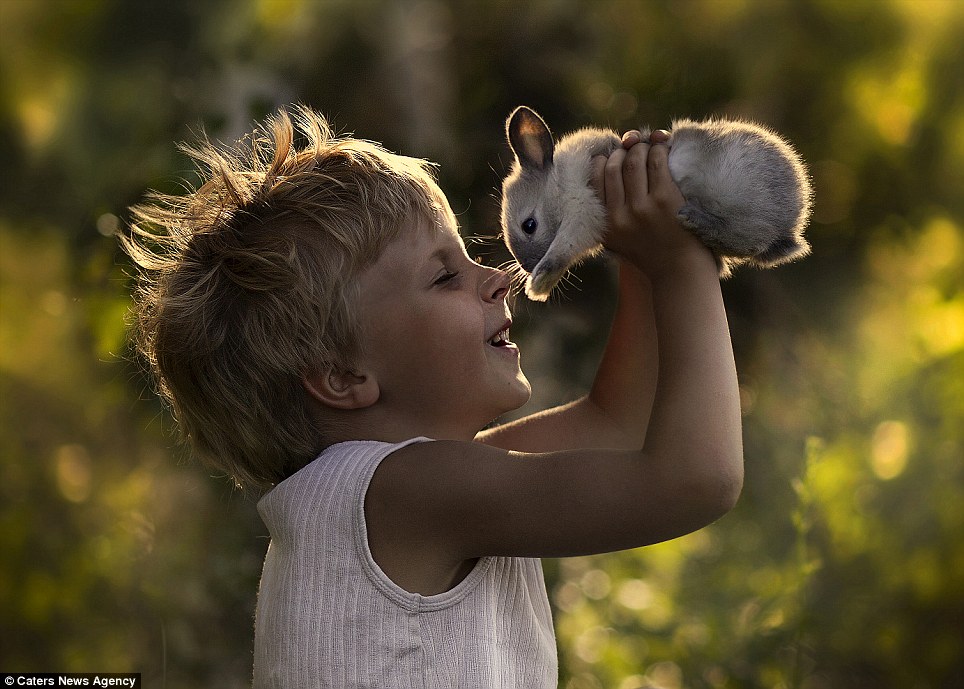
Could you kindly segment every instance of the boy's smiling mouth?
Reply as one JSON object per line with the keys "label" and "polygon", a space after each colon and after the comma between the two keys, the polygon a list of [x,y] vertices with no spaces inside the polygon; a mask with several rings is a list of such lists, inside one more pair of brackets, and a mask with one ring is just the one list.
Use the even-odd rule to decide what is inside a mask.
{"label": "boy's smiling mouth", "polygon": [[499,347],[505,347],[513,344],[509,339],[509,329],[511,326],[511,320],[507,320],[501,329],[490,338],[489,338],[487,342],[490,346]]}

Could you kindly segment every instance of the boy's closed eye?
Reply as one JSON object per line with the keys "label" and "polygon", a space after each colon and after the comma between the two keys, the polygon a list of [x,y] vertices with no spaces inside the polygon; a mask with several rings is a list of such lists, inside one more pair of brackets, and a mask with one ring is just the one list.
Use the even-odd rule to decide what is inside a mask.
{"label": "boy's closed eye", "polygon": [[447,269],[433,281],[433,285],[439,286],[458,281],[455,279],[459,277],[459,271],[449,271]]}

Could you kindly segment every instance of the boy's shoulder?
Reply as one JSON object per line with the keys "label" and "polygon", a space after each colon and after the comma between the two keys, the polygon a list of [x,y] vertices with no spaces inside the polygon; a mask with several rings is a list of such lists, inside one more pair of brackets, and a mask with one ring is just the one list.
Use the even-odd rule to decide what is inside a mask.
{"label": "boy's shoulder", "polygon": [[314,458],[263,494],[258,501],[259,511],[299,509],[301,503],[314,501],[320,494],[330,494],[328,501],[356,501],[363,496],[372,476],[387,457],[408,446],[428,444],[429,439],[419,437],[396,443],[368,440],[353,440],[335,443],[326,447]]}
{"label": "boy's shoulder", "polygon": [[449,590],[463,579],[472,568],[479,556],[466,555],[462,537],[453,527],[453,502],[464,499],[466,484],[471,483],[471,466],[492,449],[473,442],[417,438],[397,446],[393,445],[375,468],[364,499],[364,509],[369,548],[376,563],[391,580],[406,590],[424,595],[435,595]]}

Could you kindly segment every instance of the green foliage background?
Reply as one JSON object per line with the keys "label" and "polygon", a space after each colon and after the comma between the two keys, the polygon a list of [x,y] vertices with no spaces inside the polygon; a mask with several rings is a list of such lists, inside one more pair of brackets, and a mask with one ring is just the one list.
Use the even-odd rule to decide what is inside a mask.
{"label": "green foliage background", "polygon": [[[173,190],[191,171],[172,145],[204,127],[215,139],[232,140],[276,106],[302,100],[329,114],[338,128],[441,163],[441,180],[468,235],[494,235],[498,228],[497,187],[509,160],[501,123],[514,105],[530,103],[560,132],[585,124],[666,126],[674,116],[723,115],[761,120],[789,137],[809,161],[817,192],[810,259],[772,272],[743,271],[725,284],[745,406],[746,490],[738,508],[712,527],[665,545],[604,556],[547,562],[565,689],[700,688],[933,688],[954,686],[964,674],[964,163],[964,4],[951,0],[752,0],[471,2],[344,0],[0,0],[0,501],[0,671],[138,671],[149,687],[235,687],[249,684],[254,600],[266,538],[252,501],[198,468],[172,438],[170,421],[124,343],[130,271],[112,236],[147,187]],[[564,294],[548,306],[518,302],[516,336],[537,395],[523,412],[570,398],[590,381],[611,308],[611,269],[598,261],[578,270]],[[497,241],[476,246],[493,264],[507,257]]]}

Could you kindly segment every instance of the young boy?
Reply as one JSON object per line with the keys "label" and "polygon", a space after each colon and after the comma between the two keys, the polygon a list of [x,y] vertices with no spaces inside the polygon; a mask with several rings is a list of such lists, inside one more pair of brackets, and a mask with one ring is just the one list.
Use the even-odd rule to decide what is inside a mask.
{"label": "young boy", "polygon": [[257,505],[271,535],[257,603],[254,683],[256,687],[511,688],[555,687],[558,680],[554,633],[539,559],[615,551],[674,538],[708,524],[732,508],[742,486],[742,446],[736,375],[714,258],[675,218],[683,200],[668,173],[665,132],[645,142],[633,131],[608,159],[597,159],[593,183],[608,210],[607,247],[620,256],[619,306],[592,391],[570,404],[481,432],[493,419],[527,402],[530,390],[510,335],[509,276],[469,259],[448,204],[423,162],[395,155],[370,142],[334,138],[323,118],[304,107],[276,114],[250,136],[248,150],[224,151],[206,143],[189,151],[208,168],[207,182],[183,198],[162,196],[134,210],[136,222],[124,248],[146,269],[139,300],[137,337],[183,430],[202,459],[247,487],[268,490]]}

